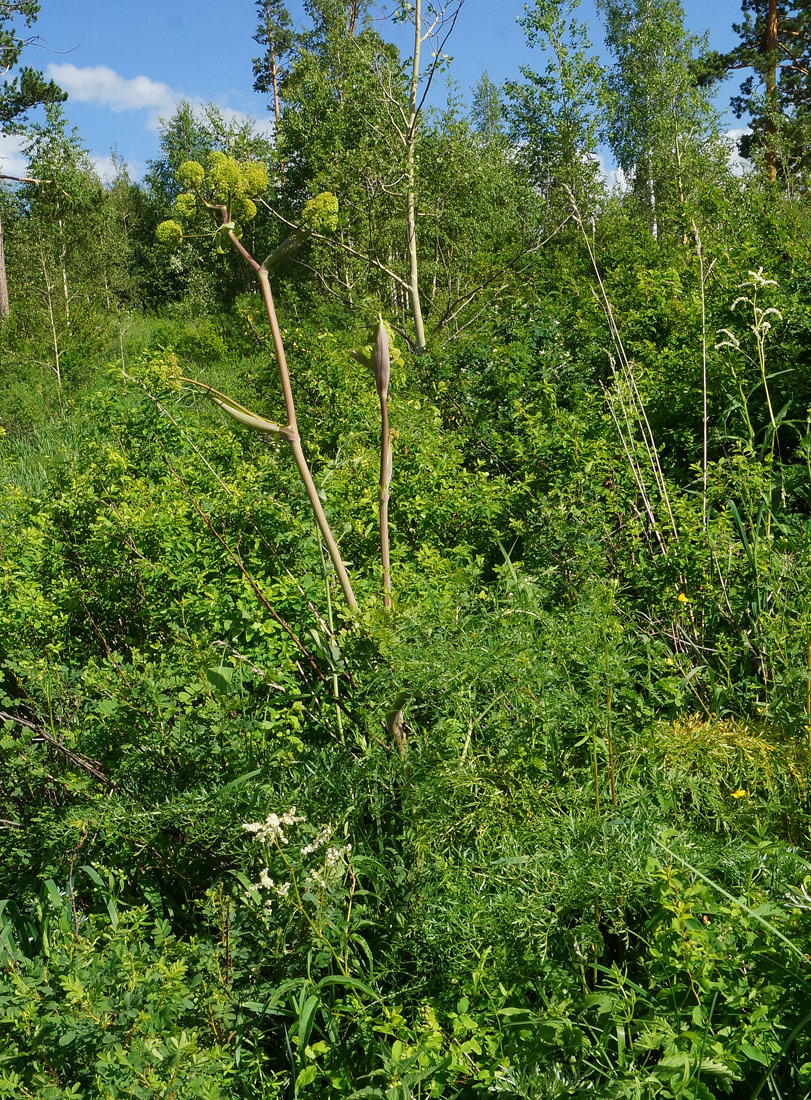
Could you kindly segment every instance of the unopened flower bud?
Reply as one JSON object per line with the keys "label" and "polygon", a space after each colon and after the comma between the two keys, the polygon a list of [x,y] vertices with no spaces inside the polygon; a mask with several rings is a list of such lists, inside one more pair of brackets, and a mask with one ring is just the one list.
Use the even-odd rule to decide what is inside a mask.
{"label": "unopened flower bud", "polygon": [[373,364],[377,389],[381,399],[387,397],[390,375],[390,359],[388,334],[381,316],[378,327],[374,355]]}

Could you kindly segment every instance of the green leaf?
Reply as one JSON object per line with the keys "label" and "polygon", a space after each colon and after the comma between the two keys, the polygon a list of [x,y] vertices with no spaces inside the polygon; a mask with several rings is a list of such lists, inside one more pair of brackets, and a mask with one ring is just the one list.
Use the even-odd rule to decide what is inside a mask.
{"label": "green leaf", "polygon": [[320,1068],[316,1065],[310,1065],[301,1071],[296,1078],[296,1085],[297,1089],[302,1089],[314,1081],[318,1075]]}
{"label": "green leaf", "polygon": [[94,883],[101,888],[105,887],[104,881],[96,870],[91,865],[82,865],[81,870],[83,870]]}
{"label": "green leaf", "polygon": [[357,979],[351,977],[339,975],[328,975],[320,980],[315,987],[319,990],[329,986],[345,986],[362,992],[376,1001],[381,1001],[380,996],[367,985]]}
{"label": "green leaf", "polygon": [[232,666],[220,665],[206,669],[205,674],[206,678],[213,689],[217,692],[224,694],[228,693],[234,674],[234,669]]}
{"label": "green leaf", "polygon": [[765,1066],[770,1064],[771,1058],[767,1053],[757,1048],[746,1042],[742,1042],[740,1048],[742,1052],[747,1058]]}
{"label": "green leaf", "polygon": [[319,1000],[315,995],[311,995],[304,1003],[298,1022],[297,1035],[299,1050],[303,1051],[309,1040],[314,1022],[316,1012],[319,1005]]}

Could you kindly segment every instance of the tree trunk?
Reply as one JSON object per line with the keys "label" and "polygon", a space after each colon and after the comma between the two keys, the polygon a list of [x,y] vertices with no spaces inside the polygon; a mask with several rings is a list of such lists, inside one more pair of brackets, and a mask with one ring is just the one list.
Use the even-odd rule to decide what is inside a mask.
{"label": "tree trunk", "polygon": [[52,368],[56,377],[58,389],[61,390],[62,385],[61,366],[61,352],[58,331],[54,309],[53,288],[48,272],[44,251],[40,241],[40,262],[43,274],[44,288],[44,296],[47,306],[52,339],[54,363]]}
{"label": "tree trunk", "polygon": [[273,32],[272,18],[268,2],[266,1],[265,8],[268,32],[268,45],[271,61],[271,75],[272,79],[275,125],[278,130],[280,116],[280,109],[278,85],[278,65],[276,56],[275,43]]}
{"label": "tree trunk", "polygon": [[349,6],[347,28],[347,32],[350,37],[354,36],[357,24],[360,14],[360,0],[352,0]]}
{"label": "tree trunk", "polygon": [[420,56],[422,40],[421,0],[415,0],[414,9],[415,31],[408,123],[406,134],[407,169],[406,174],[407,206],[406,210],[409,266],[409,282],[411,305],[415,331],[416,351],[421,352],[425,350],[426,345],[418,282],[418,265],[416,231],[416,203],[415,199],[416,179],[415,147],[418,117],[417,100],[420,65]]}
{"label": "tree trunk", "polygon": [[653,176],[653,162],[652,155],[648,154],[648,178],[647,182],[649,203],[651,210],[651,229],[654,240],[658,240],[658,228],[657,205],[655,188],[655,184]]}
{"label": "tree trunk", "polygon": [[0,323],[9,317],[10,308],[3,238],[3,234],[2,221],[0,216]]}
{"label": "tree trunk", "polygon": [[777,102],[778,22],[778,0],[768,0],[766,32],[766,70],[765,74],[766,92],[766,115],[764,130],[766,135],[765,158],[767,178],[772,181],[776,180],[777,172],[777,156],[775,146]]}

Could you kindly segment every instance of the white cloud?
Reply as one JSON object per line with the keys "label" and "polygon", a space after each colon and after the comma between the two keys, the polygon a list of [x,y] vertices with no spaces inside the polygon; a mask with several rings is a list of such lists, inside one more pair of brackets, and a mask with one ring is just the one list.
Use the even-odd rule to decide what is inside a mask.
{"label": "white cloud", "polygon": [[13,176],[25,176],[28,169],[28,162],[21,152],[25,142],[21,136],[0,134],[0,173]]}
{"label": "white cloud", "polygon": [[604,180],[609,191],[618,190],[622,193],[628,189],[628,182],[622,169],[611,161],[604,153],[598,153],[593,157],[598,166],[599,171]]}
{"label": "white cloud", "polygon": [[[256,133],[270,139],[274,138],[275,127],[273,118],[268,116],[258,118],[251,114],[227,107],[219,107],[225,121],[241,123],[249,122]],[[192,105],[198,110],[198,105],[202,107],[204,100],[195,100]]]}
{"label": "white cloud", "polygon": [[99,105],[117,112],[139,110],[146,110],[148,114],[147,129],[157,129],[160,117],[170,117],[183,95],[166,84],[141,75],[128,79],[106,66],[95,66],[80,68],[70,63],[50,64],[47,68],[47,76],[57,82],[74,101]]}
{"label": "white cloud", "polygon": [[618,190],[621,194],[629,190],[629,184],[624,170],[618,166],[613,168],[606,173],[606,182],[609,190]]}
{"label": "white cloud", "polygon": [[[26,140],[21,136],[0,136],[0,174],[12,176],[27,176],[29,169],[28,162],[22,151]],[[98,177],[105,183],[112,183],[117,174],[112,156],[91,156],[91,163]],[[145,166],[136,160],[127,160],[126,167],[131,180],[139,179],[145,171]]]}
{"label": "white cloud", "polygon": [[[164,83],[142,75],[127,79],[107,66],[94,66],[81,68],[69,63],[48,65],[47,76],[61,86],[73,101],[92,104],[117,112],[134,111],[147,111],[146,129],[157,132],[162,119],[169,119],[181,101],[188,101],[198,115],[206,103],[200,96],[188,96]],[[219,106],[225,122],[250,122],[258,133],[273,137],[273,122],[266,117],[260,118],[226,106]]]}
{"label": "white cloud", "polygon": [[724,136],[727,142],[728,148],[727,161],[734,175],[741,176],[749,173],[752,169],[752,162],[742,157],[740,153],[738,144],[741,137],[752,132],[750,128],[744,129],[730,129],[725,132]]}

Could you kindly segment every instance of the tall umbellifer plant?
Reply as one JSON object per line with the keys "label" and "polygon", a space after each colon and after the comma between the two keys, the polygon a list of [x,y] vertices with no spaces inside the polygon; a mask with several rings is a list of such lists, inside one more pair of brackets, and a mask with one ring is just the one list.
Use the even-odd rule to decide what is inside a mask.
{"label": "tall umbellifer plant", "polygon": [[283,391],[287,423],[281,425],[259,416],[224,394],[194,379],[182,379],[201,390],[230,417],[264,435],[281,435],[289,445],[306,490],[314,516],[332,561],[347,603],[353,612],[358,605],[336,541],[324,511],[301,444],[289,371],[270,285],[270,270],[296,251],[306,240],[309,232],[329,233],[337,227],[338,202],[334,195],[322,193],[305,204],[302,213],[302,225],[260,263],[250,253],[241,241],[241,226],[255,217],[257,209],[252,198],[268,188],[267,167],[258,163],[241,163],[221,152],[210,153],[205,167],[194,160],[181,165],[176,175],[184,191],[177,196],[174,209],[186,220],[194,219],[203,211],[209,215],[213,228],[187,233],[176,219],[166,220],[157,227],[157,238],[167,247],[176,247],[186,237],[210,236],[217,250],[222,253],[229,247],[235,248],[257,275],[269,323]]}
{"label": "tall umbellifer plant", "polygon": [[391,610],[391,577],[388,520],[389,490],[392,472],[392,445],[388,412],[388,393],[392,362],[400,366],[404,361],[394,342],[392,333],[380,315],[372,344],[351,353],[356,360],[372,369],[380,402],[381,423],[380,473],[378,490],[381,555],[384,597],[384,605],[387,610]]}

